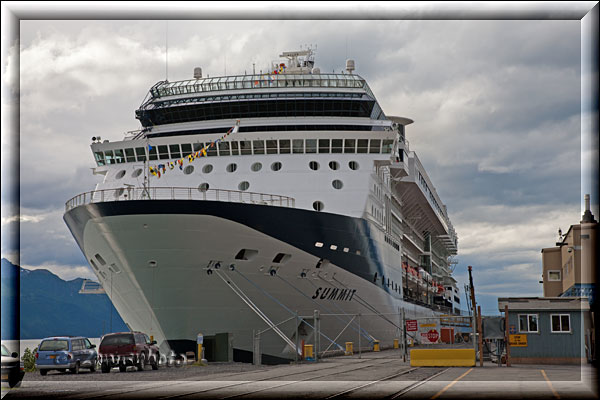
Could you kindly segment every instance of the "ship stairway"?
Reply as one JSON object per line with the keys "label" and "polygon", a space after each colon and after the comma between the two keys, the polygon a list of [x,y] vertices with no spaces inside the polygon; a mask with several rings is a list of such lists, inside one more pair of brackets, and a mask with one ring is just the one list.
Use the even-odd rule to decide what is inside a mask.
{"label": "ship stairway", "polygon": [[104,289],[100,283],[88,279],[84,279],[82,283],[82,285],[78,293],[81,294],[104,294],[106,293]]}
{"label": "ship stairway", "polygon": [[282,332],[276,324],[271,321],[268,317],[241,289],[237,284],[227,277],[226,277],[222,271],[215,269],[214,271],[243,302],[253,311],[279,336],[293,349],[300,354],[301,354],[300,350],[295,343]]}

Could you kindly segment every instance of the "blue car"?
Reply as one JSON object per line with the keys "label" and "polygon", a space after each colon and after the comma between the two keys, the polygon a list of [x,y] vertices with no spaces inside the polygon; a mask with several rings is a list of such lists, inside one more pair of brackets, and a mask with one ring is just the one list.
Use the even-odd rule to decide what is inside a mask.
{"label": "blue car", "polygon": [[62,337],[51,337],[42,340],[35,355],[36,360],[35,364],[41,375],[46,375],[48,371],[53,370],[63,371],[70,370],[73,374],[78,374],[80,368],[89,368],[90,372],[95,372],[96,368],[98,355],[94,345],[86,337],[72,337],[64,336]]}

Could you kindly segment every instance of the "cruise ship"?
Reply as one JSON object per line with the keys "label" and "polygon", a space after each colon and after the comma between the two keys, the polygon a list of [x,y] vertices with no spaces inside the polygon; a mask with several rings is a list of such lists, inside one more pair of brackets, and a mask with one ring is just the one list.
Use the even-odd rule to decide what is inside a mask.
{"label": "cruise ship", "polygon": [[95,162],[92,172],[99,179],[93,191],[80,194],[67,201],[64,220],[108,296],[130,329],[147,333],[160,343],[161,351],[195,351],[198,333],[205,337],[226,333],[235,361],[251,360],[258,336],[263,362],[293,360],[300,352],[299,344],[315,344],[320,352],[342,349],[347,340],[363,346],[390,345],[402,330],[401,313],[407,320],[458,312],[460,299],[453,273],[458,240],[446,208],[415,152],[410,150],[406,130],[412,119],[385,114],[364,78],[356,73],[353,59],[338,73],[322,73],[315,65],[314,51],[306,49],[285,53],[264,72],[232,76],[203,77],[201,68],[194,68],[192,79],[173,82],[161,81],[152,86],[135,114],[142,127],[115,142],[93,137],[91,147]]}

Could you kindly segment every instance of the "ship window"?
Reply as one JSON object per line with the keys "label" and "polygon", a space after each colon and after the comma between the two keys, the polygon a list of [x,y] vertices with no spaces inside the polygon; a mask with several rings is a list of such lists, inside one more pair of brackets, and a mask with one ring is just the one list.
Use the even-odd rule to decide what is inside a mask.
{"label": "ship window", "polygon": [[125,159],[124,157],[123,150],[121,149],[116,149],[115,152],[115,157],[116,163],[125,163]]}
{"label": "ship window", "polygon": [[331,246],[330,244],[330,250],[337,250],[337,245],[332,244]]}
{"label": "ship window", "polygon": [[206,192],[209,188],[209,184],[205,182],[203,183],[202,183],[198,186],[198,190],[201,192]]}
{"label": "ship window", "polygon": [[[197,142],[193,144],[193,152],[195,152],[200,151],[203,147],[204,146],[203,143],[199,142]],[[171,154],[173,154],[173,151],[171,151]],[[181,156],[179,156],[175,158],[179,158]]]}
{"label": "ship window", "polygon": [[324,204],[320,201],[317,201],[313,202],[313,209],[317,211],[320,211],[324,209]]}
{"label": "ship window", "polygon": [[343,185],[342,181],[338,180],[334,180],[333,182],[332,180],[332,186],[336,189],[342,189]]}
{"label": "ship window", "polygon": [[194,169],[194,167],[193,165],[189,165],[185,167],[183,173],[184,171],[184,174],[188,175],[192,173],[193,173]]}
{"label": "ship window", "polygon": [[359,165],[358,162],[354,161],[350,161],[348,165],[351,170],[357,170],[359,169]]}
{"label": "ship window", "polygon": [[207,156],[217,156],[217,148],[214,142],[211,142],[207,150]]}
{"label": "ship window", "polygon": [[282,163],[280,162],[274,162],[273,164],[272,162],[271,168],[273,171],[277,171],[281,170],[282,166]]}
{"label": "ship window", "polygon": [[98,254],[95,254],[95,257],[99,262],[102,266],[106,265],[106,261]]}
{"label": "ship window", "polygon": [[230,144],[232,155],[239,155],[239,149],[238,142],[236,141],[232,141],[234,142],[230,142]]}
{"label": "ship window", "polygon": [[94,153],[97,163],[98,166],[104,166],[105,164],[104,157],[104,153],[102,152],[96,152]]}
{"label": "ship window", "polygon": [[205,164],[202,170],[203,173],[208,174],[213,171],[213,165],[209,164]]}
{"label": "ship window", "polygon": [[230,147],[228,142],[220,142],[218,146],[219,146],[219,155],[222,156],[227,156],[231,155]]}
{"label": "ship window", "polygon": [[392,152],[393,142],[393,140],[383,140],[382,153],[388,154]]}
{"label": "ship window", "polygon": [[356,140],[354,139],[345,139],[344,142],[344,153],[355,153],[356,151]]}
{"label": "ship window", "polygon": [[304,153],[304,140],[302,139],[293,139],[293,153],[295,154],[299,154]]}
{"label": "ship window", "polygon": [[289,154],[290,152],[290,140],[280,140],[279,143],[279,149],[281,154]]}
{"label": "ship window", "polygon": [[284,264],[291,258],[291,254],[279,253],[274,257],[273,262],[273,263]]}
{"label": "ship window", "polygon": [[249,187],[250,186],[249,182],[245,181],[243,181],[239,183],[238,188],[241,191],[246,191]]}
{"label": "ship window", "polygon": [[357,153],[367,153],[368,149],[368,139],[358,139],[358,144]]}
{"label": "ship window", "polygon": [[144,148],[142,147],[137,147],[136,149],[137,161],[140,162],[146,161],[146,153]]}
{"label": "ship window", "polygon": [[330,161],[329,164],[330,169],[334,170],[338,170],[339,168],[339,163],[336,161]]}
{"label": "ship window", "polygon": [[251,260],[255,258],[258,253],[258,251],[257,250],[249,249],[242,249],[236,254],[235,259],[238,260]]}
{"label": "ship window", "polygon": [[127,148],[125,149],[126,161],[129,162],[134,162],[136,161],[133,148]]}
{"label": "ship window", "polygon": [[318,170],[319,168],[320,167],[318,162],[316,161],[310,161],[309,164],[310,169],[313,170]]}
{"label": "ship window", "polygon": [[122,179],[124,176],[126,172],[125,170],[120,170],[115,176],[116,179]]}
{"label": "ship window", "polygon": [[240,141],[240,150],[242,155],[250,155],[252,154],[251,143],[250,141]]}
{"label": "ship window", "polygon": [[170,146],[169,144],[170,155],[171,153],[171,158],[177,158],[175,159],[181,158],[180,148],[179,144],[171,144]]}
{"label": "ship window", "polygon": [[345,247],[344,249],[343,247],[343,252],[344,252],[348,253],[349,252],[349,248]]}
{"label": "ship window", "polygon": [[343,140],[341,139],[332,139],[331,144],[331,153],[342,153],[342,148]]}
{"label": "ship window", "polygon": [[109,164],[115,164],[114,156],[113,155],[113,151],[111,150],[107,150],[109,151],[105,151],[105,155],[106,163]]}
{"label": "ship window", "polygon": [[316,242],[315,245],[315,247],[323,247],[323,243],[321,242]]}
{"label": "ship window", "polygon": [[169,158],[168,147],[169,146],[163,145],[159,146],[158,147],[159,159],[167,159]]}
{"label": "ship window", "polygon": [[329,139],[319,139],[319,153],[329,153],[330,151],[330,143]]}
{"label": "ship window", "polygon": [[157,149],[155,146],[149,148],[149,160],[158,160]]}
{"label": "ship window", "polygon": [[262,164],[260,162],[256,162],[251,165],[251,170],[255,172],[257,172],[261,170],[262,168]]}
{"label": "ship window", "polygon": [[132,177],[136,178],[142,174],[142,169],[139,168],[137,169],[132,173]]}
{"label": "ship window", "polygon": [[182,156],[183,157],[184,157],[192,153],[192,148],[191,144],[187,143],[183,143],[185,144],[181,144]]}
{"label": "ship window", "polygon": [[98,267],[95,262],[91,259],[89,260],[92,266],[95,270],[99,270]]}
{"label": "ship window", "polygon": [[237,169],[237,164],[233,163],[229,164],[228,164],[226,168],[226,171],[231,173],[236,171]]}
{"label": "ship window", "polygon": [[278,152],[277,144],[277,140],[267,140],[266,142],[267,150],[267,154],[277,154]]}
{"label": "ship window", "polygon": [[253,142],[253,146],[254,154],[265,154],[264,141],[262,140],[254,140]]}
{"label": "ship window", "polygon": [[371,139],[369,153],[380,153],[381,141],[380,139]]}
{"label": "ship window", "polygon": [[317,140],[315,139],[306,139],[306,153],[316,153],[317,151]]}

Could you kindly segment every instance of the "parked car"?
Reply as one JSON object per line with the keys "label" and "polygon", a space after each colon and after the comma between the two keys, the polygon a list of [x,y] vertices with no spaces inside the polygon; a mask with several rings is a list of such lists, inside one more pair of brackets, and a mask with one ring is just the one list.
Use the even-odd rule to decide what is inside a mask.
{"label": "parked car", "polygon": [[150,364],[153,370],[157,370],[159,366],[160,355],[159,349],[156,345],[156,341],[151,341],[147,335],[141,332],[124,332],[120,333],[113,333],[103,336],[99,348],[99,357],[102,373],[109,373],[112,367],[119,367],[120,372],[125,372],[128,366],[136,366],[139,371],[143,371],[146,365]]}
{"label": "parked car", "polygon": [[6,346],[3,343],[1,346],[1,379],[3,382],[7,381],[10,387],[14,387],[19,384],[22,380],[24,375],[24,369],[19,359],[19,354],[16,352],[10,352]]}
{"label": "parked car", "polygon": [[40,370],[40,375],[46,375],[48,371],[53,370],[65,371],[70,370],[73,374],[78,374],[80,368],[89,368],[90,372],[95,372],[97,364],[98,356],[95,345],[90,342],[88,338],[80,337],[61,336],[46,338],[42,340],[35,355],[36,361],[36,368]]}

